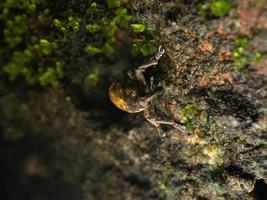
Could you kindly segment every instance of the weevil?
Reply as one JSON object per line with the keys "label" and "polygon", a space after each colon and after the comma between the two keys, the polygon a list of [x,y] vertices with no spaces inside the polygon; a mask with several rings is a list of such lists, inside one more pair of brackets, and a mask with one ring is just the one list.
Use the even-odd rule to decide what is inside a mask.
{"label": "weevil", "polygon": [[147,69],[158,64],[159,59],[160,59],[166,51],[160,46],[159,46],[157,54],[153,57],[149,63],[141,65],[132,71],[127,71],[127,76],[131,79],[130,83],[114,82],[110,85],[108,93],[109,93],[109,97],[113,104],[118,108],[126,112],[131,113],[136,113],[143,112],[146,120],[150,123],[156,127],[158,132],[161,137],[165,137],[165,135],[160,128],[160,124],[170,125],[178,129],[183,132],[186,132],[185,128],[181,125],[174,122],[170,122],[161,120],[151,119],[149,111],[149,106],[151,105],[151,101],[161,94],[164,88],[161,86],[154,87],[151,82],[149,86],[145,78],[144,74]]}

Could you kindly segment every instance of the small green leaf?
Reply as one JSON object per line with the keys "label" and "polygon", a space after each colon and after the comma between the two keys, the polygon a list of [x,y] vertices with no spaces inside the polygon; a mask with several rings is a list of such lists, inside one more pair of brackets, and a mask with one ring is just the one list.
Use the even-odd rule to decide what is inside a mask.
{"label": "small green leaf", "polygon": [[216,15],[217,16],[221,17],[227,14],[231,9],[231,4],[226,0],[218,0],[214,1],[210,3],[210,7],[212,14]]}
{"label": "small green leaf", "polygon": [[90,55],[95,55],[101,53],[101,49],[98,48],[91,45],[89,45],[85,47],[85,51]]}
{"label": "small green leaf", "polygon": [[113,19],[116,23],[125,28],[127,28],[132,18],[132,16],[128,14],[128,10],[125,8],[121,8],[116,11],[117,16]]}
{"label": "small green leaf", "polygon": [[68,16],[68,18],[69,26],[74,30],[72,31],[77,32],[78,31],[80,26],[81,18],[80,18],[77,16]]}
{"label": "small green leaf", "polygon": [[144,24],[131,24],[131,28],[132,27],[134,32],[139,33],[144,32],[146,28]]}
{"label": "small green leaf", "polygon": [[55,69],[57,74],[59,78],[61,78],[65,75],[64,74],[61,62],[57,61],[56,64]]}
{"label": "small green leaf", "polygon": [[97,4],[98,3],[94,2],[92,3],[91,3],[90,7],[87,9],[92,12],[98,11],[97,10]]}
{"label": "small green leaf", "polygon": [[90,24],[86,25],[86,28],[89,33],[95,33],[101,30],[101,26],[96,24]]}
{"label": "small green leaf", "polygon": [[57,46],[55,42],[49,42],[48,40],[44,39],[40,39],[40,48],[43,54],[48,55],[50,55],[51,54],[53,50],[57,48]]}
{"label": "small green leaf", "polygon": [[248,46],[249,42],[248,38],[244,37],[237,37],[239,38],[235,39],[235,46],[238,47],[244,47]]}
{"label": "small green leaf", "polygon": [[98,68],[94,68],[85,78],[85,83],[86,83],[91,86],[95,86],[97,83],[99,79],[99,75],[100,73]]}
{"label": "small green leaf", "polygon": [[258,64],[261,60],[262,58],[262,54],[259,52],[257,52],[254,56],[253,58],[254,62]]}
{"label": "small green leaf", "polygon": [[107,3],[109,8],[113,8],[121,6],[120,5],[120,0],[106,0]]}
{"label": "small green leaf", "polygon": [[54,69],[50,67],[41,75],[41,77],[39,79],[41,85],[45,86],[48,85],[57,86],[58,84],[58,80],[57,75],[55,69]]}
{"label": "small green leaf", "polygon": [[113,55],[114,50],[112,46],[108,43],[106,43],[102,49],[102,51],[105,55],[110,56],[112,53]]}

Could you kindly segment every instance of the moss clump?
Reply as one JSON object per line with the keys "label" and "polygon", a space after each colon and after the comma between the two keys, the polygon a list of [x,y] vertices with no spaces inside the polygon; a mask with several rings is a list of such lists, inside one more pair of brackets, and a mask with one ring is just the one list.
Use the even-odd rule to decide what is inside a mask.
{"label": "moss clump", "polygon": [[215,0],[211,1],[206,1],[202,4],[199,5],[198,9],[199,13],[203,16],[212,15],[219,17],[222,17],[226,15],[230,11],[232,7],[228,0]]}
{"label": "moss clump", "polygon": [[119,7],[123,5],[128,3],[128,0],[106,0],[107,3],[109,8],[114,8]]}
{"label": "moss clump", "polygon": [[233,52],[234,66],[235,68],[240,69],[248,62],[248,59],[246,55],[245,54],[245,48],[248,46],[249,42],[248,38],[244,37],[239,37],[235,39],[234,44],[235,42],[235,47]]}
{"label": "moss clump", "polygon": [[69,27],[71,27],[74,32],[77,32],[79,29],[81,21],[81,17],[80,19],[79,17],[75,15],[70,15],[72,16],[68,16],[68,23]]}
{"label": "moss clump", "polygon": [[137,39],[133,40],[132,50],[131,51],[133,56],[136,56],[141,53],[141,54],[145,56],[149,56],[153,54],[156,50],[156,45],[155,41],[151,39],[147,39],[144,37],[140,38],[142,39]]}
{"label": "moss clump", "polygon": [[99,68],[93,68],[93,70],[86,76],[84,80],[86,84],[90,85],[91,86],[95,86],[97,83],[99,79],[100,71],[99,73]]}
{"label": "moss clump", "polygon": [[92,13],[97,11],[97,8],[98,6],[96,2],[92,2],[89,7],[88,9],[89,10],[87,11]]}
{"label": "moss clump", "polygon": [[37,75],[38,81],[41,85],[46,86],[48,85],[53,86],[57,86],[59,82],[59,79],[63,77],[64,75],[61,62],[57,61],[56,62],[54,67],[48,67],[43,73],[42,71],[38,77]]}
{"label": "moss clump", "polygon": [[26,0],[28,1],[22,0],[5,0],[1,2],[0,5],[2,9],[1,18],[6,19],[11,15],[12,15],[12,11],[13,9],[19,11],[23,11],[27,14],[32,14],[36,12],[37,8],[41,6],[46,4],[46,0],[30,0],[32,1]]}
{"label": "moss clump", "polygon": [[258,64],[259,62],[260,64],[260,62],[263,57],[263,56],[260,52],[256,52],[254,56],[253,57],[253,61]]}
{"label": "moss clump", "polygon": [[102,48],[101,50],[105,56],[106,55],[109,56],[113,54],[114,52],[113,46],[110,45],[112,44],[106,43],[105,44]]}
{"label": "moss clump", "polygon": [[[129,39],[128,35],[131,35],[130,40],[132,43],[132,51],[134,56],[140,55],[149,56],[153,54],[156,50],[156,46],[155,41],[148,37],[144,23],[133,23],[131,27],[132,17],[129,11],[128,0],[110,0],[93,2],[84,4],[85,8],[78,11],[72,6],[68,7],[62,12],[55,14],[48,6],[59,5],[56,2],[47,4],[45,0],[36,0],[26,1],[20,0],[16,1],[12,0],[4,0],[0,5],[3,10],[0,19],[4,26],[3,30],[4,40],[9,48],[5,48],[4,55],[10,55],[3,63],[3,71],[8,75],[10,80],[14,80],[17,78],[23,78],[29,85],[34,84],[56,86],[64,74],[62,69],[59,76],[56,63],[63,59],[58,58],[63,50],[58,48],[69,43],[69,38],[76,38],[77,34],[84,34],[84,41],[81,45],[87,55],[93,57],[91,65],[97,66],[98,58],[102,56],[113,59],[115,44],[120,44]],[[96,47],[94,41],[99,41]],[[84,30],[88,31],[88,36]],[[37,18],[42,20],[34,20]]]}
{"label": "moss clump", "polygon": [[54,68],[50,67],[48,67],[45,72],[43,72],[39,79],[42,86],[43,84],[43,86],[48,85],[56,86],[58,85],[58,81],[56,71]]}
{"label": "moss clump", "polygon": [[96,24],[90,24],[86,25],[86,28],[89,33],[95,33],[101,30],[101,26]]}
{"label": "moss clump", "polygon": [[118,8],[116,11],[116,15],[113,20],[118,26],[120,26],[125,29],[128,28],[129,23],[132,19],[132,17],[129,13],[128,9],[126,8]]}
{"label": "moss clump", "polygon": [[234,49],[232,55],[234,62],[233,64],[234,68],[238,69],[238,70],[243,68],[248,63],[254,62],[254,63],[258,64],[265,55],[264,53],[258,52],[252,53],[254,52],[249,52],[250,48],[249,47],[249,40],[248,38],[243,36],[238,36],[234,41]]}
{"label": "moss clump", "polygon": [[107,43],[109,43],[112,47],[116,39],[114,34],[120,27],[126,29],[128,28],[130,20],[132,19],[132,16],[128,14],[128,9],[124,8],[118,8],[115,13],[115,16],[110,22],[106,22],[104,25],[104,31],[106,38]]}
{"label": "moss clump", "polygon": [[58,19],[54,19],[53,21],[53,25],[64,33],[66,33],[67,30],[63,23],[59,20]]}
{"label": "moss clump", "polygon": [[25,79],[29,79],[30,72],[29,67],[32,57],[32,55],[31,51],[27,50],[21,51],[23,52],[15,51],[12,56],[12,57],[9,62],[3,69],[9,76],[10,80],[14,80],[19,76],[23,76],[27,78]]}
{"label": "moss clump", "polygon": [[48,40],[44,39],[40,39],[40,43],[37,47],[41,50],[42,53],[46,55],[50,55],[57,47],[57,44],[54,42],[49,42]]}
{"label": "moss clump", "polygon": [[98,48],[91,45],[87,45],[85,48],[85,50],[88,54],[93,56],[97,54],[99,54],[103,51],[102,50]]}
{"label": "moss clump", "polygon": [[[51,37],[53,34],[49,23],[51,19],[49,15],[49,10],[46,6],[46,0],[36,0],[26,1],[20,0],[16,1],[12,0],[6,0],[0,3],[0,7],[4,9],[1,14],[0,19],[4,25],[3,32],[4,40],[9,48],[3,48],[4,54],[9,55],[6,59],[3,65],[3,71],[8,75],[10,80],[14,81],[18,78],[24,79],[28,84],[33,85],[37,84],[42,85],[48,85],[55,86],[58,84],[58,80],[64,76],[61,64],[57,59],[54,53],[58,46],[53,37]],[[54,25],[59,26],[63,26],[59,20],[53,20]],[[49,30],[47,36],[49,40],[44,38],[43,29]],[[38,18],[43,20],[34,20]]]}
{"label": "moss clump", "polygon": [[25,13],[21,15],[16,15],[13,19],[9,19],[6,21],[6,25],[4,29],[4,37],[5,41],[11,49],[12,48],[13,48],[22,42],[23,36],[27,33],[28,29],[28,19]]}
{"label": "moss clump", "polygon": [[210,3],[210,5],[211,13],[217,16],[223,16],[227,14],[231,9],[231,5],[228,1],[224,0],[216,0],[218,1],[214,1]]}
{"label": "moss clump", "polygon": [[183,124],[187,127],[187,129],[191,130],[192,128],[192,121],[194,117],[197,113],[196,107],[192,104],[188,104],[182,108],[181,111],[182,117],[180,121]]}
{"label": "moss clump", "polygon": [[[107,1],[108,4],[110,9],[110,12],[113,13],[113,17],[109,18],[103,17],[101,21],[98,24],[98,22],[94,20],[89,21],[89,22],[86,26],[87,31],[92,34],[96,34],[95,36],[96,38],[98,33],[102,38],[104,35],[104,43],[101,44],[99,48],[94,47],[90,44],[89,44],[85,47],[85,51],[91,56],[98,54],[102,54],[108,56],[112,55],[114,51],[113,47],[114,47],[116,40],[115,33],[118,31],[123,30],[127,30],[129,26],[129,22],[131,21],[132,17],[129,13],[127,8],[121,6],[128,2],[126,1]],[[89,8],[89,10],[93,10],[95,12],[91,12],[92,18],[93,20],[95,16],[97,16],[104,11],[100,9],[101,6],[95,3],[92,3]],[[96,8],[99,7],[99,9]]]}
{"label": "moss clump", "polygon": [[141,55],[146,56],[150,56],[154,54],[157,48],[156,45],[155,41],[148,35],[146,31],[146,27],[144,23],[134,23],[130,25],[132,29],[136,34],[135,38],[133,38],[132,43],[132,48],[131,52],[134,57],[141,54]]}
{"label": "moss clump", "polygon": [[131,24],[131,28],[132,27],[134,32],[139,33],[143,32],[147,29],[146,28],[144,24]]}
{"label": "moss clump", "polygon": [[34,53],[28,49],[23,50],[25,51],[18,52],[20,51],[15,51],[11,59],[8,64],[4,66],[3,70],[9,75],[10,80],[14,80],[19,77],[24,77],[28,84],[40,84],[44,86],[48,85],[53,86],[57,86],[58,84],[58,80],[64,76],[61,63],[57,61],[54,67],[46,67],[48,68],[41,67],[36,71],[33,70],[31,66],[33,61]]}
{"label": "moss clump", "polygon": [[235,47],[243,47],[244,48],[248,46],[249,42],[248,38],[246,37],[239,37],[235,39],[234,44],[235,42]]}

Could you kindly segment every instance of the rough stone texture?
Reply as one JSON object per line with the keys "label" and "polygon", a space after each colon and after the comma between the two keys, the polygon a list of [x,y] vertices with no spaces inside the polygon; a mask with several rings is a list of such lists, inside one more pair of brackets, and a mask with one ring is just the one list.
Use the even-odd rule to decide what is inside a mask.
{"label": "rough stone texture", "polygon": [[[134,115],[123,113],[113,108],[106,95],[107,82],[94,90],[84,87],[81,92],[78,78],[83,69],[77,72],[78,65],[70,68],[78,74],[70,78],[74,82],[62,88],[48,89],[30,88],[22,84],[18,86],[2,79],[0,83],[0,99],[1,157],[2,161],[0,182],[4,185],[2,194],[9,199],[170,199],[192,200],[210,199],[214,200],[257,199],[252,192],[257,179],[267,179],[266,166],[267,100],[267,58],[263,57],[260,63],[251,62],[241,69],[234,68],[232,56],[235,38],[241,35],[248,36],[250,43],[246,53],[267,52],[267,27],[266,0],[239,0],[233,2],[234,7],[226,17],[203,17],[198,14],[198,1],[175,0],[171,1],[149,0],[144,1],[130,0],[135,19],[144,21],[148,30],[159,44],[164,46],[166,53],[160,62],[158,70],[154,75],[156,81],[164,86],[164,94],[153,102],[154,111],[153,116],[160,119],[173,120],[179,123],[183,116],[182,110],[187,105],[193,105],[195,110],[191,120],[188,133],[182,133],[178,130],[164,126],[167,137],[163,139],[159,137],[154,127],[143,119],[142,113]],[[68,63],[87,63],[77,52],[83,42],[79,40],[80,35],[74,35],[72,41],[65,46]],[[71,55],[71,47],[75,53]]]}
{"label": "rough stone texture", "polygon": [[[167,110],[168,117],[179,121],[181,117],[181,107],[190,103],[196,106],[197,113],[192,121],[192,130],[189,134],[185,135],[173,130],[168,132],[169,138],[163,141],[162,151],[167,151],[164,157],[165,163],[161,165],[162,172],[166,174],[164,180],[176,189],[170,189],[167,193],[183,199],[193,199],[198,197],[204,197],[210,199],[247,199],[256,179],[266,178],[266,172],[264,168],[264,163],[266,152],[266,128],[267,82],[265,70],[266,57],[258,64],[250,63],[239,71],[234,68],[230,53],[234,48],[234,39],[243,34],[251,39],[250,53],[260,50],[266,51],[266,28],[267,19],[264,13],[264,1],[256,3],[252,1],[235,1],[236,10],[231,10],[228,17],[218,18],[210,18],[200,17],[197,11],[199,1],[147,1],[146,7],[139,1],[133,1],[134,10],[138,19],[146,22],[148,28],[159,43],[163,45],[166,50],[167,58],[171,60],[172,65],[166,65],[162,63],[161,67],[166,71],[171,71],[168,77],[162,82],[165,86],[165,93],[160,100],[160,106]],[[180,147],[176,150],[168,147],[169,143]],[[260,45],[255,46],[255,41],[262,41]],[[177,161],[173,162],[173,156]],[[190,185],[185,187],[185,183]]]}

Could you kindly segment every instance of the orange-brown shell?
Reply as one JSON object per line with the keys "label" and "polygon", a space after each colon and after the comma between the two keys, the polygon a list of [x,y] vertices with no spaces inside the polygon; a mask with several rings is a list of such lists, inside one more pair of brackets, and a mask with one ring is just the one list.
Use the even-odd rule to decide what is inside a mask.
{"label": "orange-brown shell", "polygon": [[128,88],[124,87],[119,83],[113,83],[109,88],[109,97],[113,104],[120,109],[127,112],[131,113],[135,113],[143,111],[145,109],[145,105],[141,103],[140,102],[141,99],[139,95],[137,90],[133,88]]}

